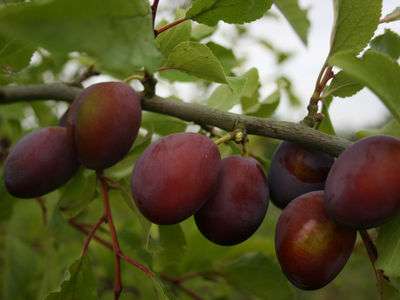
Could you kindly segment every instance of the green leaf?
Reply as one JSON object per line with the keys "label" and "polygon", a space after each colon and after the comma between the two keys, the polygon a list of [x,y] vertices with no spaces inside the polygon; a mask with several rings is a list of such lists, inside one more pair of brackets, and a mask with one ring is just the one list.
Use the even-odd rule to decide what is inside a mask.
{"label": "green leaf", "polygon": [[287,96],[291,105],[297,107],[295,106],[300,106],[302,103],[298,96],[295,93],[293,89],[291,80],[288,78],[284,76],[282,76],[277,79],[277,84],[279,88],[280,89],[285,93],[286,93]]}
{"label": "green leaf", "polygon": [[368,43],[372,37],[378,25],[382,7],[382,0],[369,0],[367,5],[364,0],[334,0],[335,18],[335,22],[331,40],[331,45],[330,56],[343,51],[350,51],[357,55]]}
{"label": "green leaf", "polygon": [[95,197],[96,191],[96,178],[95,173],[84,170],[82,167],[77,174],[67,183],[63,191],[58,204],[59,208],[65,217],[69,219],[74,217],[82,211],[87,208],[87,207]]}
{"label": "green leaf", "polygon": [[276,91],[266,98],[266,100],[262,102],[258,102],[254,105],[248,108],[245,112],[245,114],[258,117],[265,118],[270,117],[275,111],[279,105],[280,101],[280,91],[278,90]]}
{"label": "green leaf", "polygon": [[322,113],[324,116],[324,117],[318,128],[320,131],[331,135],[336,135],[334,127],[331,120],[329,112],[329,108],[332,102],[333,98],[332,96],[323,100],[322,107]]}
{"label": "green leaf", "polygon": [[310,22],[308,18],[306,9],[302,9],[299,5],[298,0],[274,0],[274,3],[285,17],[291,25],[299,37],[306,46],[307,44],[308,34],[310,26]]}
{"label": "green leaf", "polygon": [[12,216],[13,208],[14,205],[17,200],[17,199],[10,195],[7,191],[4,182],[4,176],[2,171],[1,170],[0,177],[0,224],[6,221]]}
{"label": "green leaf", "polygon": [[227,23],[236,24],[241,24],[254,21],[262,17],[271,6],[272,4],[272,0],[195,0],[185,17],[207,25],[212,26],[216,25],[221,20]]}
{"label": "green leaf", "polygon": [[386,29],[384,33],[384,34],[378,36],[372,40],[370,44],[372,49],[376,51],[384,53],[396,60],[400,57],[400,36],[396,33],[390,30],[391,29]]}
{"label": "green leaf", "polygon": [[332,81],[329,86],[324,93],[326,95],[330,95],[339,97],[344,98],[353,96],[364,88],[364,86],[355,80],[354,79],[354,78],[350,76],[346,73],[342,71],[341,71],[337,73]]}
{"label": "green leaf", "polygon": [[88,256],[84,256],[76,261],[71,265],[69,269],[67,278],[62,282],[60,291],[51,293],[47,296],[46,300],[83,300],[81,299],[89,300],[93,299],[94,300],[98,299],[97,292],[97,286],[93,271]]}
{"label": "green leaf", "polygon": [[177,118],[172,117],[157,113],[148,112],[144,112],[142,116],[142,121],[141,126],[151,131],[163,136],[168,134],[181,132],[185,131],[186,127],[187,127],[187,123]]}
{"label": "green leaf", "polygon": [[242,291],[260,298],[260,299],[267,300],[271,299],[276,300],[293,299],[294,297],[293,291],[289,285],[287,280],[282,273],[278,265],[268,257],[261,253],[250,253],[241,257],[232,263],[223,267],[223,273],[227,281],[234,287]]}
{"label": "green leaf", "polygon": [[207,101],[207,105],[218,109],[226,111],[230,109],[235,105],[240,103],[241,98],[245,97],[250,98],[254,98],[257,92],[260,85],[259,81],[258,72],[254,67],[243,75],[238,77],[228,77],[229,85],[221,85],[215,89],[208,99]]}
{"label": "green leaf", "polygon": [[380,227],[377,241],[378,259],[376,263],[378,268],[383,270],[385,274],[390,277],[400,277],[400,258],[399,254],[400,248],[400,217],[396,217],[396,218]]}
{"label": "green leaf", "polygon": [[376,129],[362,130],[357,132],[356,135],[358,139],[364,138],[365,137],[375,135],[388,135],[393,136],[400,137],[400,123],[395,120],[392,119],[386,124],[381,128]]}
{"label": "green leaf", "polygon": [[210,36],[216,31],[217,27],[215,26],[210,26],[203,24],[197,24],[192,26],[191,39],[195,41],[199,41]]}
{"label": "green leaf", "polygon": [[7,37],[3,35],[0,35],[0,72],[14,73],[29,65],[32,55],[35,50],[35,48],[28,44],[17,40],[13,37]]}
{"label": "green leaf", "polygon": [[392,84],[400,79],[400,66],[386,55],[370,50],[365,53],[364,57],[360,59],[355,57],[350,53],[341,53],[336,55],[330,59],[330,63],[339,67],[362,84],[366,86],[377,95],[397,120],[400,121],[400,84]]}
{"label": "green leaf", "polygon": [[7,6],[0,10],[0,33],[10,38],[26,43],[35,47],[42,47],[55,54],[62,55],[74,51],[80,51],[96,59],[96,69],[104,70],[116,76],[125,77],[134,71],[143,67],[151,71],[155,71],[159,67],[161,56],[155,45],[151,17],[151,11],[147,0],[124,0],[106,1],[88,0],[84,1],[76,0],[55,0],[53,1],[38,1]]}
{"label": "green leaf", "polygon": [[185,41],[189,41],[191,34],[191,21],[185,21],[174,27],[170,29],[163,32],[157,36],[156,41],[161,52],[167,57],[173,49],[176,46],[180,43]]}
{"label": "green leaf", "polygon": [[218,58],[222,65],[226,74],[230,73],[232,69],[238,65],[238,62],[232,50],[224,47],[220,45],[213,42],[210,42],[206,44],[217,58]]}
{"label": "green leaf", "polygon": [[182,71],[194,76],[207,80],[222,83],[228,83],[221,63],[207,46],[196,42],[182,42],[175,47],[171,52],[164,66],[166,68],[174,69]]}
{"label": "green leaf", "polygon": [[162,269],[170,272],[177,268],[185,253],[186,246],[186,242],[184,234],[180,225],[176,224],[177,225],[159,225],[159,235],[161,251],[159,255],[160,260]]}
{"label": "green leaf", "polygon": [[44,102],[34,101],[36,102],[31,102],[30,104],[35,114],[37,120],[40,127],[44,127],[56,125],[58,124],[58,119],[56,115],[48,103]]}

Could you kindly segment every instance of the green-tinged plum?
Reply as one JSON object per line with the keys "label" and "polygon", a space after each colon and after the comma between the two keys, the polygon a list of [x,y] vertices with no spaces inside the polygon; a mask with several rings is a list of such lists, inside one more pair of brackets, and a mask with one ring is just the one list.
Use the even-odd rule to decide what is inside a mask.
{"label": "green-tinged plum", "polygon": [[231,156],[222,160],[221,165],[216,192],[195,215],[195,221],[198,228],[205,237],[216,244],[225,245],[232,245],[240,243],[244,241],[254,234],[263,221],[268,207],[269,197],[269,192],[266,178],[261,166],[255,159],[236,156]]}
{"label": "green-tinged plum", "polygon": [[321,288],[333,280],[343,268],[351,254],[353,250],[356,239],[356,231],[354,230],[337,224],[329,218],[325,210],[324,203],[324,195],[323,191],[315,191],[303,195],[295,199],[284,209],[279,219],[276,227],[275,242],[276,253],[283,272],[287,277],[296,287],[306,290],[313,290]]}
{"label": "green-tinged plum", "polygon": [[106,82],[95,84],[85,89],[71,105],[67,120],[68,127],[74,131],[75,139],[79,160],[85,167],[96,170],[101,170],[110,167],[122,159],[129,151],[138,133],[140,127],[141,117],[141,108],[139,95],[127,84],[118,82]]}
{"label": "green-tinged plum", "polygon": [[336,222],[358,229],[367,229],[381,225],[392,217],[399,213],[400,209],[400,140],[396,138],[387,136],[373,136],[361,140],[353,144],[341,154],[334,164],[328,176],[325,189],[326,205],[327,211]]}
{"label": "green-tinged plum", "polygon": [[288,205],[290,201],[301,195],[309,192],[323,189],[327,175],[334,161],[332,157],[322,152],[307,149],[300,145],[290,142],[282,142],[273,155],[268,176],[271,199],[274,205],[282,209]]}
{"label": "green-tinged plum", "polygon": [[215,191],[220,164],[220,156],[217,146],[208,138],[200,134],[188,133],[177,133],[162,138],[148,147],[136,163],[132,177],[132,191],[135,202],[142,214],[152,222],[158,224],[175,224],[193,215]]}
{"label": "green-tinged plum", "polygon": [[23,198],[32,198],[41,196],[50,192],[58,188],[67,182],[74,174],[77,170],[79,166],[75,149],[73,137],[66,128],[58,127],[48,127],[29,134],[21,139],[11,150],[5,162],[5,185],[10,194],[16,197]]}

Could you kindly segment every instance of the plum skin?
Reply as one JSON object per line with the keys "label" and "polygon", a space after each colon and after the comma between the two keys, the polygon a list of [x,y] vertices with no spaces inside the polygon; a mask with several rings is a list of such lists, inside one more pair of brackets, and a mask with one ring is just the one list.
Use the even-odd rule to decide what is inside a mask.
{"label": "plum skin", "polygon": [[352,252],[356,241],[356,231],[352,229],[337,224],[329,218],[324,206],[324,191],[314,191],[298,197],[289,204],[283,211],[279,219],[276,227],[275,244],[276,253],[283,272],[292,284],[301,289],[308,290],[313,290],[321,288],[333,280],[343,268]]}
{"label": "plum skin", "polygon": [[75,173],[79,166],[75,149],[72,135],[66,128],[58,127],[48,127],[29,134],[22,138],[12,149],[5,162],[5,185],[10,194],[19,198],[32,198],[44,195],[58,188],[67,182]]}
{"label": "plum skin", "polygon": [[166,136],[149,146],[135,164],[132,176],[132,193],[136,204],[143,215],[153,223],[165,225],[179,223],[194,214],[205,202],[214,191],[216,186],[221,161],[218,147],[209,139],[203,135],[192,133],[179,133]]}
{"label": "plum skin", "polygon": [[301,195],[309,192],[323,189],[329,171],[334,161],[334,158],[322,152],[307,149],[302,146],[295,143],[285,141],[280,144],[274,154],[272,159],[268,177],[271,196],[271,200],[275,206],[282,209],[287,206],[290,201]]}
{"label": "plum skin", "polygon": [[68,127],[74,131],[75,137],[75,141],[80,162],[89,169],[100,170],[110,167],[122,159],[128,152],[137,136],[140,127],[141,117],[141,108],[139,95],[127,84],[118,82],[104,82],[92,85],[84,90],[75,100],[69,109],[68,117],[66,122]]}
{"label": "plum skin", "polygon": [[334,164],[328,176],[325,189],[326,205],[327,211],[336,222],[358,229],[366,229],[378,226],[382,224],[397,214],[400,209],[400,140],[396,138],[387,136],[373,136],[361,140],[355,143],[345,150],[339,157]]}
{"label": "plum skin", "polygon": [[206,238],[215,243],[221,245],[234,245],[244,241],[254,234],[263,221],[267,211],[269,200],[269,192],[266,177],[259,163],[254,158],[246,158],[238,156],[231,156],[221,160],[221,170],[219,174],[217,188],[215,193],[202,207],[195,215],[195,221],[197,226],[200,231]]}

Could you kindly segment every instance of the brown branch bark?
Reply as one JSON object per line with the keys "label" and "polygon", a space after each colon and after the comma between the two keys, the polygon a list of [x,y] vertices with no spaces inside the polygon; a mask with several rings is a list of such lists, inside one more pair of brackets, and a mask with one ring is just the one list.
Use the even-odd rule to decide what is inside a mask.
{"label": "brown branch bark", "polygon": [[[156,96],[149,98],[143,98],[142,102],[142,106],[144,110],[155,112],[176,117],[189,122],[194,122],[201,125],[205,125],[214,126],[228,131],[232,131],[238,127],[245,129],[247,134],[258,135],[295,142],[305,146],[320,150],[335,156],[339,155],[343,150],[352,143],[348,140],[335,136],[331,136],[301,124],[291,122],[279,121],[267,118],[261,118],[225,112],[202,105],[191,103],[177,102]],[[10,86],[0,87],[0,104],[22,101],[43,100],[57,100],[70,102],[80,93],[81,89],[60,83],[44,84],[20,86]]]}

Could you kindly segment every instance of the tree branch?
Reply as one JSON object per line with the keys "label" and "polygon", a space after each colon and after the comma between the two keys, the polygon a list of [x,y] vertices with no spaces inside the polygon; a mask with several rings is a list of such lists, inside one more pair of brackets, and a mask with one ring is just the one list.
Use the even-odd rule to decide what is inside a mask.
{"label": "tree branch", "polygon": [[[326,134],[301,124],[276,120],[265,118],[261,118],[225,112],[202,105],[191,103],[178,102],[156,96],[146,99],[142,98],[142,109],[149,111],[159,113],[176,117],[189,122],[194,122],[201,125],[207,125],[214,126],[229,131],[242,127],[249,134],[264,136],[298,143],[302,145],[320,150],[335,156],[339,155],[351,142],[345,139],[339,137]],[[20,86],[10,86],[0,87],[0,104],[22,101],[43,100],[57,100],[71,102],[81,91],[81,89],[60,83],[44,84]]]}

